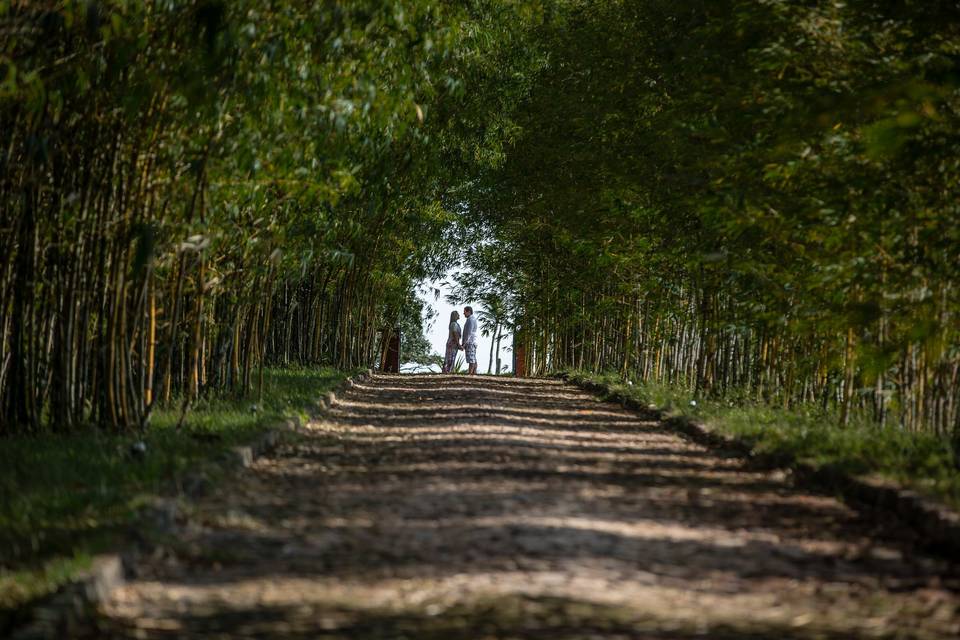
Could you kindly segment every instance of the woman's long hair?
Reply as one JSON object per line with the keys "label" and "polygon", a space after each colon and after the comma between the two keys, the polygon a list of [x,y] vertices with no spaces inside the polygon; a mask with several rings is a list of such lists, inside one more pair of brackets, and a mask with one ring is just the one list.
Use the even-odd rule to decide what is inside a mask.
{"label": "woman's long hair", "polygon": [[451,323],[456,322],[459,318],[460,316],[458,311],[455,310],[451,312],[450,321]]}

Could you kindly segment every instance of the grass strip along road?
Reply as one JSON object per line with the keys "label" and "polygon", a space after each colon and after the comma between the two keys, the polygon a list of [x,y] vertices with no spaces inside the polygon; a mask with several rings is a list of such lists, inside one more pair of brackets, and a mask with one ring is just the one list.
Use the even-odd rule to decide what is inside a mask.
{"label": "grass strip along road", "polygon": [[47,594],[85,568],[92,554],[114,548],[126,538],[139,507],[152,497],[175,489],[177,479],[187,473],[217,474],[218,470],[207,463],[224,453],[230,447],[248,443],[269,424],[286,416],[301,415],[324,392],[332,387],[347,375],[334,370],[304,368],[266,371],[263,401],[219,399],[199,403],[188,415],[179,430],[180,403],[158,411],[144,440],[145,450],[138,450],[139,435],[118,435],[99,430],[70,434],[28,435],[8,437],[0,448],[0,587],[0,623],[25,601]]}

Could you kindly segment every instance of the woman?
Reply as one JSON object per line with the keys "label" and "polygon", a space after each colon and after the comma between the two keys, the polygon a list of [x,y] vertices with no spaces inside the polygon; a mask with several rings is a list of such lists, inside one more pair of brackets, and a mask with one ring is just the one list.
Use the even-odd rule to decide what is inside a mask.
{"label": "woman", "polygon": [[445,361],[444,359],[443,373],[449,373],[453,372],[458,351],[462,348],[461,341],[461,328],[458,322],[459,314],[455,309],[451,314],[448,330],[448,338],[446,344]]}

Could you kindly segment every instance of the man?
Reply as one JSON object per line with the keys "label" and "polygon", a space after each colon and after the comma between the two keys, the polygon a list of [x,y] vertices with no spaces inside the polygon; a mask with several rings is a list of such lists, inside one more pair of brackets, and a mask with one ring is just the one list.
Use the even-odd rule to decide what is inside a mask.
{"label": "man", "polygon": [[477,321],[473,314],[473,310],[471,306],[464,306],[464,313],[465,318],[462,336],[462,343],[466,361],[468,365],[468,375],[475,375],[477,371]]}

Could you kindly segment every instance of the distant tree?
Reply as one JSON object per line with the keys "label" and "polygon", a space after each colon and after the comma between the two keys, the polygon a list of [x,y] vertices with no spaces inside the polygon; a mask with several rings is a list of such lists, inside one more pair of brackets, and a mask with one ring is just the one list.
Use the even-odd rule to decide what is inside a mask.
{"label": "distant tree", "polygon": [[500,374],[500,342],[504,334],[504,330],[509,324],[509,312],[507,304],[503,297],[494,293],[488,293],[481,297],[482,310],[477,312],[481,335],[485,337],[492,337],[487,373],[491,372],[494,360],[494,355],[496,352],[497,369],[496,373]]}
{"label": "distant tree", "polygon": [[429,367],[431,365],[441,365],[443,360],[441,356],[433,352],[431,343],[425,335],[425,321],[431,319],[432,311],[411,291],[400,317],[401,347],[401,363],[412,363]]}

